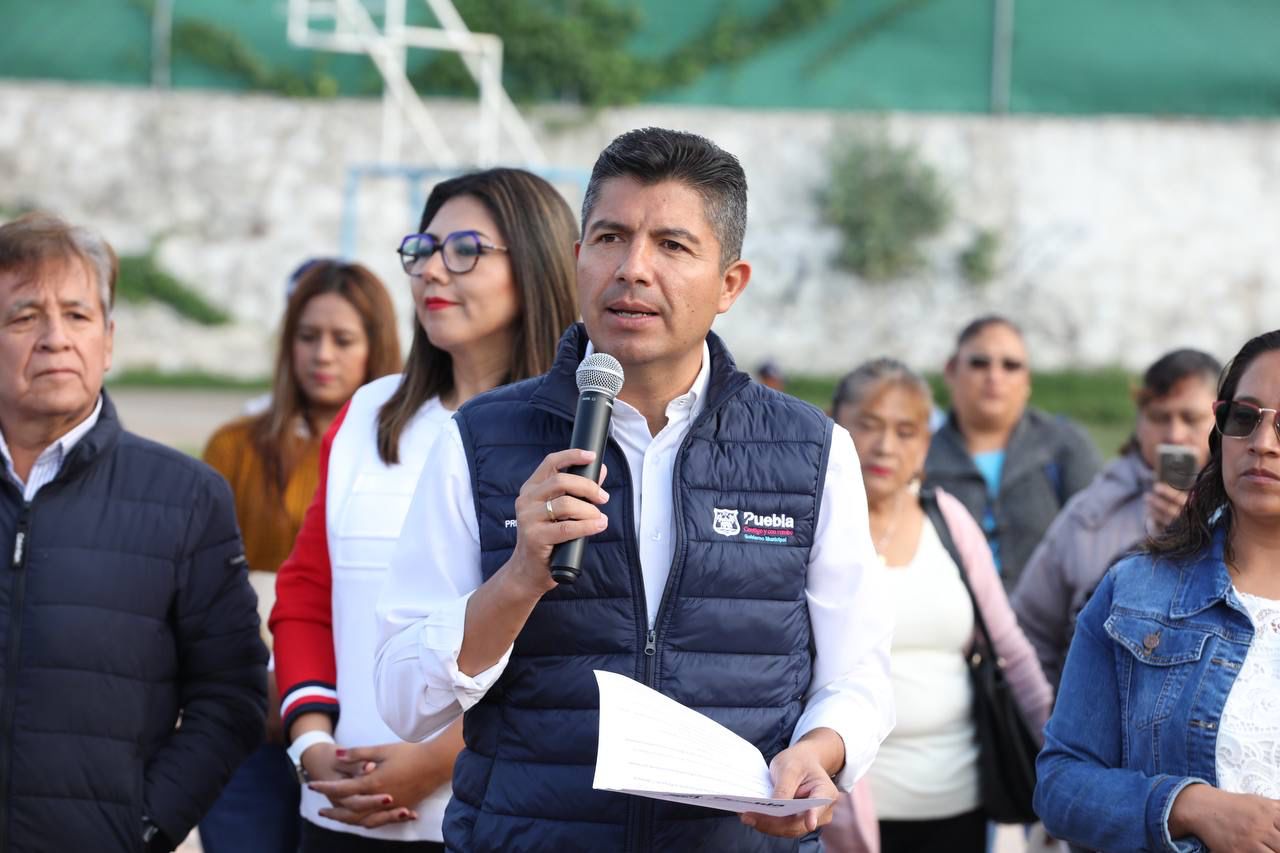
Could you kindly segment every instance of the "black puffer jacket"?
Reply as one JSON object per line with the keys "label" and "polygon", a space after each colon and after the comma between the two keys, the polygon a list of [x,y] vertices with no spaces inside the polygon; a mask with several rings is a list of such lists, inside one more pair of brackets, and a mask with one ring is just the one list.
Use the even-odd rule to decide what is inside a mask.
{"label": "black puffer jacket", "polygon": [[207,810],[240,761],[261,741],[265,707],[265,653],[228,485],[204,464],[123,431],[106,394],[99,422],[70,452],[58,476],[26,503],[10,479],[0,474],[0,541],[5,557],[0,573],[0,851],[143,851],[144,814],[170,842],[179,842]]}

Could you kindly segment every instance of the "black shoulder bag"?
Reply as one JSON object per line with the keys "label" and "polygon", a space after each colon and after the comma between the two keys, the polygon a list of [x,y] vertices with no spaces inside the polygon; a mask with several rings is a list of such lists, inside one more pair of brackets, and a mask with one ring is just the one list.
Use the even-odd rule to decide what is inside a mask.
{"label": "black shoulder bag", "polygon": [[978,638],[968,662],[973,690],[973,712],[979,749],[979,781],[983,810],[990,820],[1002,823],[1032,823],[1038,820],[1032,806],[1036,778],[1035,761],[1039,748],[1037,740],[1018,707],[973,592],[964,563],[952,538],[933,491],[922,490],[920,500],[922,508],[933,525],[942,544],[959,569],[961,578],[972,603]]}

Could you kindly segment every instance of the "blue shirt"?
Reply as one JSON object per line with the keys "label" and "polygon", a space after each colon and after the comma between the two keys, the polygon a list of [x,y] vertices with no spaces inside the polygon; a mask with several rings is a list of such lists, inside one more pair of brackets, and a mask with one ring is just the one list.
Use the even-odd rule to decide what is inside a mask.
{"label": "blue shirt", "polygon": [[987,537],[997,571],[1001,569],[999,545],[993,504],[999,490],[1006,454],[1002,449],[971,454],[974,464],[983,477],[987,487],[988,501],[981,520],[981,525]]}

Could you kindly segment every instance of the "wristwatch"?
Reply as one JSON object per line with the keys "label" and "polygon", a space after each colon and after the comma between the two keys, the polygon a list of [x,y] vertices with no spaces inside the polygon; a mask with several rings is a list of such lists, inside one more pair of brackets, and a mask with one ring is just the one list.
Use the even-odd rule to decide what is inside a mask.
{"label": "wristwatch", "polygon": [[311,781],[303,765],[302,760],[303,755],[308,748],[319,743],[335,744],[335,740],[330,733],[319,730],[313,730],[304,733],[293,741],[287,751],[288,756],[293,764],[299,784],[305,784]]}

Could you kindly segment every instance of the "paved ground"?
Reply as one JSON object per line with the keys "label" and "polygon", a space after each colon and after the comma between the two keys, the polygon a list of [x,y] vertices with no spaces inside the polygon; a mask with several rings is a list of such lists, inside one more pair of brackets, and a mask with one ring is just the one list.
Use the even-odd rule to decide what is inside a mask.
{"label": "paved ground", "polygon": [[[127,388],[110,391],[125,426],[133,432],[193,454],[199,454],[209,436],[218,426],[243,413],[246,402],[256,396],[255,392]],[[1021,853],[1026,849],[1020,827],[1004,827],[998,833],[994,853]],[[180,853],[199,853],[200,847],[197,834],[193,833],[179,849]]]}
{"label": "paved ground", "polygon": [[243,413],[245,402],[259,395],[254,392],[135,388],[108,389],[126,428],[143,436],[194,454],[201,452],[207,439],[218,426]]}

